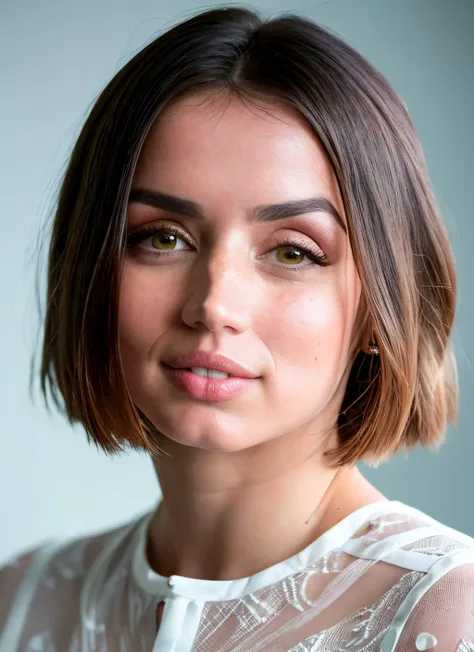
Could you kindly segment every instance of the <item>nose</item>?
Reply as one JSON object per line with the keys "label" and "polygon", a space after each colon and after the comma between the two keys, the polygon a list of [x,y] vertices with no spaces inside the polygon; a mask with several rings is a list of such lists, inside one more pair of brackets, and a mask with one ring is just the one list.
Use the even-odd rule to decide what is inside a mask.
{"label": "nose", "polygon": [[[182,318],[185,324],[194,329],[208,330],[215,332],[225,328],[238,332],[243,332],[251,327],[252,306],[255,302],[255,285],[252,292],[252,284],[248,271],[242,265],[236,264],[235,257],[222,254],[217,256],[206,265],[203,260],[199,268],[193,270],[186,301],[182,311]],[[241,251],[240,259],[244,258]],[[234,258],[234,264],[231,259]]]}

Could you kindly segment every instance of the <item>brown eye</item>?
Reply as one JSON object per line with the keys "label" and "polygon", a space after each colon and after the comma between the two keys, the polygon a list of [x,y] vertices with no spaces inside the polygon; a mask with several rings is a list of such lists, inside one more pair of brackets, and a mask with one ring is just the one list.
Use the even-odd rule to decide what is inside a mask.
{"label": "brown eye", "polygon": [[162,231],[151,237],[151,242],[153,246],[158,249],[173,250],[176,248],[176,244],[179,239],[175,234],[169,233],[165,231]]}
{"label": "brown eye", "polygon": [[185,236],[179,230],[172,226],[159,228],[155,226],[148,226],[128,234],[127,241],[127,246],[131,249],[139,245],[142,252],[146,254],[159,256],[163,252],[177,252],[188,251],[192,246],[187,240]]}
{"label": "brown eye", "polygon": [[301,263],[305,257],[305,253],[298,248],[294,246],[287,246],[285,247],[280,247],[276,255],[279,262],[290,265],[295,264]]}
{"label": "brown eye", "polygon": [[[295,237],[290,240],[286,239],[279,242],[277,246],[270,252],[276,254],[277,261],[284,267],[296,271],[308,269],[317,265],[324,267],[330,264],[325,253],[320,248],[315,245],[314,250],[299,243]],[[303,261],[307,259],[306,263]]]}

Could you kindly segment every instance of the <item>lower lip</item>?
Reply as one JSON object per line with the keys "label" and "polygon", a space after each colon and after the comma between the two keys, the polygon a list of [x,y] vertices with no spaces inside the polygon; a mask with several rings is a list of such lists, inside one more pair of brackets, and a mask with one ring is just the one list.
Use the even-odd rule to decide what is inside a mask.
{"label": "lower lip", "polygon": [[176,387],[184,391],[192,397],[199,400],[211,402],[221,402],[229,400],[241,395],[254,383],[256,379],[243,378],[239,377],[230,377],[222,379],[204,377],[194,373],[188,369],[178,369],[170,367],[162,363],[161,365],[165,374]]}

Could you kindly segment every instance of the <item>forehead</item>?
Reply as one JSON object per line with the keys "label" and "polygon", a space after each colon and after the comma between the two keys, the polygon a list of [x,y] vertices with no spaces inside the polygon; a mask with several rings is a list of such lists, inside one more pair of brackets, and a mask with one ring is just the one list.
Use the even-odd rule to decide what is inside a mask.
{"label": "forehead", "polygon": [[[241,186],[248,193],[259,188],[263,193],[266,186],[274,195],[276,183],[283,199],[292,194],[314,194],[315,190],[326,192],[341,207],[336,179],[331,165],[322,145],[308,122],[296,110],[273,103],[250,104],[235,97],[224,99],[208,94],[199,94],[178,100],[165,107],[151,128],[141,152],[136,171],[136,180],[143,184],[175,184],[184,181],[194,186],[212,183],[237,190]],[[169,187],[160,189],[171,191]]]}

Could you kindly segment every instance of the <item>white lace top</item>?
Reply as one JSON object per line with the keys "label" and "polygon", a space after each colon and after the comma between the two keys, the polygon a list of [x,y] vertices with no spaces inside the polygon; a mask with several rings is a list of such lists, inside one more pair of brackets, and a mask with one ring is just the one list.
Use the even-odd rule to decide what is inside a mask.
{"label": "white lace top", "polygon": [[431,650],[438,652],[474,652],[474,539],[438,522],[416,509],[398,501],[381,501],[356,510],[294,556],[249,577],[227,581],[200,580],[179,576],[164,577],[151,570],[146,557],[146,532],[152,511],[115,530],[91,536],[45,546],[14,559],[0,571],[0,652],[339,652],[343,651],[376,652]]}

